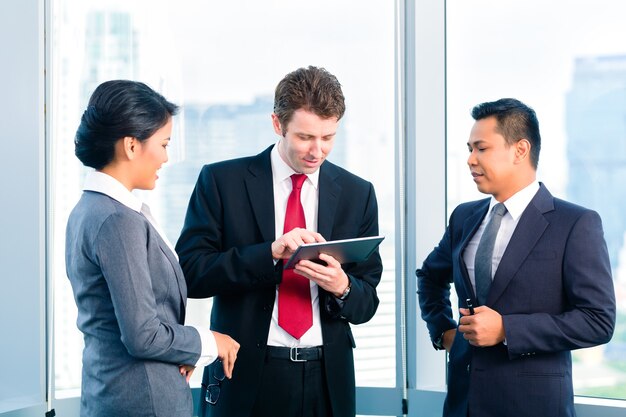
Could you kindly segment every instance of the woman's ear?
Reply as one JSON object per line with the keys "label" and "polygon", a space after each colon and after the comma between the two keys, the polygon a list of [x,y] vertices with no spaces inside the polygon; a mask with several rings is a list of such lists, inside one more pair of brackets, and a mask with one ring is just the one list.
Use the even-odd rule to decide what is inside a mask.
{"label": "woman's ear", "polygon": [[135,158],[138,145],[138,141],[136,138],[127,136],[122,139],[122,143],[123,151],[124,154],[128,160],[132,160]]}

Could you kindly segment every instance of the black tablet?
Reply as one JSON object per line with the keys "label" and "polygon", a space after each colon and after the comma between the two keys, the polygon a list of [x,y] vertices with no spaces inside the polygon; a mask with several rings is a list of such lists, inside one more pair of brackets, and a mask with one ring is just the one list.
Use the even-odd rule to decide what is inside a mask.
{"label": "black tablet", "polygon": [[294,253],[284,265],[284,269],[293,269],[300,260],[312,260],[314,261],[319,259],[319,254],[324,253],[332,256],[341,263],[360,262],[367,260],[371,254],[375,251],[384,238],[384,236],[375,236],[371,237],[366,237],[305,244],[299,246]]}

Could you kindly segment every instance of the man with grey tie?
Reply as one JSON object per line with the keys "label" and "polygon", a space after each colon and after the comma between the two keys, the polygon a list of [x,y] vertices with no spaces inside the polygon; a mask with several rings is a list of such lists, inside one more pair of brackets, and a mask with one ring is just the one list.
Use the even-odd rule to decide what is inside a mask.
{"label": "man with grey tie", "polygon": [[[443,238],[417,271],[419,304],[435,348],[448,351],[448,389],[443,412],[444,417],[574,417],[571,350],[607,343],[612,336],[615,323],[615,298],[608,255],[600,217],[596,212],[553,197],[536,177],[541,141],[538,122],[534,110],[514,98],[476,105],[471,112],[475,122],[470,134],[468,166],[479,191],[492,196],[486,199],[461,204],[452,213]],[[460,320],[458,324],[453,318],[450,296],[452,282],[459,299]]]}

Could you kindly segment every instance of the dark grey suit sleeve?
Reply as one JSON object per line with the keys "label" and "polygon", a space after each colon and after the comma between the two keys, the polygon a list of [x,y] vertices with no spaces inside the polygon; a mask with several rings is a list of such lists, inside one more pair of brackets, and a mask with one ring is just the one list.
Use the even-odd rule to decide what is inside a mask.
{"label": "dark grey suit sleeve", "polygon": [[[148,223],[139,221],[134,217],[124,213],[118,213],[110,216],[103,224],[94,243],[97,257],[110,292],[114,311],[120,329],[122,342],[132,356],[144,359],[150,359],[178,364],[195,364],[200,357],[201,349],[200,334],[193,328],[179,324],[175,317],[159,306],[152,286],[152,279],[175,279],[167,276],[159,277],[151,276],[150,262],[169,262],[158,247],[153,247],[148,240]],[[164,297],[158,303],[168,302],[181,304],[180,294],[168,294],[171,300]],[[174,273],[169,263],[165,268],[169,268],[173,277]],[[163,320],[159,316],[158,311],[165,316]]]}
{"label": "dark grey suit sleeve", "polygon": [[532,314],[511,314],[503,316],[508,350],[511,357],[538,352],[556,352],[588,347],[609,342],[613,334],[615,322],[615,298],[609,258],[603,235],[601,220],[597,213],[587,210],[582,214],[569,233],[566,244],[562,266],[563,291],[569,306],[566,310],[559,314],[538,313]]}
{"label": "dark grey suit sleeve", "polygon": [[450,223],[437,247],[428,255],[420,269],[416,270],[419,305],[422,319],[426,322],[431,340],[435,341],[444,331],[456,328],[457,325],[453,318],[452,308],[450,298],[453,273],[452,250],[452,239],[451,235],[455,218],[455,212],[450,216]]}

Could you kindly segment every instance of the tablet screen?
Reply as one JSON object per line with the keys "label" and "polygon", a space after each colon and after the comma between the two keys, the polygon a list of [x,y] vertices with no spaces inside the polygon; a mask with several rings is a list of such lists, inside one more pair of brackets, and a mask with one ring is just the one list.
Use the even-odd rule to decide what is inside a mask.
{"label": "tablet screen", "polygon": [[332,256],[341,263],[360,262],[367,260],[380,244],[385,236],[374,236],[372,237],[366,237],[304,244],[299,247],[285,264],[284,269],[292,269],[301,260],[310,260],[314,261],[319,258],[319,254],[324,253]]}

